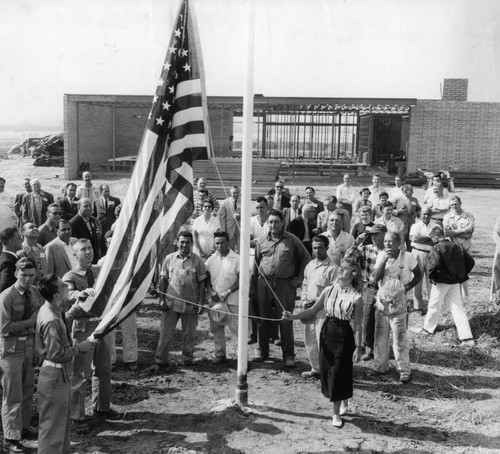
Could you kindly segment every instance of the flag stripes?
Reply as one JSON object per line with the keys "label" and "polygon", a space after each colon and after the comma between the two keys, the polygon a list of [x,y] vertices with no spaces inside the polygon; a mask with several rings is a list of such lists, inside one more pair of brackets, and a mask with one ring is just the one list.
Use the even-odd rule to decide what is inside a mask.
{"label": "flag stripes", "polygon": [[97,298],[85,308],[93,314],[104,317],[94,333],[94,338],[100,338],[116,326],[135,309],[145,296],[158,263],[172,244],[180,228],[191,216],[193,209],[193,179],[192,160],[207,158],[207,119],[202,70],[198,65],[200,58],[199,50],[191,44],[189,34],[196,34],[195,26],[189,13],[188,0],[183,0],[171,39],[161,77],[157,87],[128,192],[103,266],[96,285]]}

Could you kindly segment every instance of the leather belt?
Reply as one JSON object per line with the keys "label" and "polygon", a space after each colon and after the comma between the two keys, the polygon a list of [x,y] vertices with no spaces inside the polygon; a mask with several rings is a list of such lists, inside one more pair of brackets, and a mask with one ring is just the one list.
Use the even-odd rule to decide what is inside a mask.
{"label": "leather belt", "polygon": [[20,341],[26,341],[28,338],[28,336],[19,336],[16,338]]}
{"label": "leather belt", "polygon": [[50,366],[55,368],[62,369],[62,364],[53,362],[45,359],[42,364],[42,366]]}

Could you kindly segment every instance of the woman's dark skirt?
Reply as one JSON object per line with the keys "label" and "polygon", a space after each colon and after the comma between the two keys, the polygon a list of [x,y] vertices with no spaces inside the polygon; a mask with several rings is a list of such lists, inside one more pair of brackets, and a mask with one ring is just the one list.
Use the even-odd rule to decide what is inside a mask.
{"label": "woman's dark skirt", "polygon": [[322,393],[326,397],[332,402],[348,399],[352,397],[353,393],[353,364],[352,357],[355,350],[355,344],[353,332],[349,322],[332,317],[328,317],[322,328],[320,339],[320,369]]}

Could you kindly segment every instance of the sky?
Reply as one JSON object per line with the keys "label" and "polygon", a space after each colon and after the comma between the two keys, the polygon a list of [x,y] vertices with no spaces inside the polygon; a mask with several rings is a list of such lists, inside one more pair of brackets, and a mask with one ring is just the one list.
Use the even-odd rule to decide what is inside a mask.
{"label": "sky", "polygon": [[[439,99],[443,78],[469,78],[469,101],[500,102],[500,2],[495,0],[255,0],[256,11],[254,92],[268,96],[330,97],[370,97]],[[180,0],[0,0],[0,125],[63,125],[63,93],[153,95],[167,49]],[[249,0],[190,0],[197,18],[205,68],[207,94],[215,96],[243,96]]]}

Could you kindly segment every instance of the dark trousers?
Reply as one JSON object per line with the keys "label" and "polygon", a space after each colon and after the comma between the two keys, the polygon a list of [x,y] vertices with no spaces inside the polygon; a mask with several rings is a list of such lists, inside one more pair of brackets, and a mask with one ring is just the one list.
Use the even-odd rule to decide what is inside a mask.
{"label": "dark trousers", "polygon": [[373,287],[366,285],[363,291],[364,308],[363,317],[363,327],[362,334],[363,342],[364,346],[370,348],[372,351],[374,347],[375,327],[375,303],[377,291],[378,290]]}
{"label": "dark trousers", "polygon": [[[288,311],[293,312],[295,305],[295,299],[296,289],[288,285],[288,279],[265,279],[259,276],[257,284],[257,297],[259,316],[266,318],[272,318],[281,319],[283,311],[283,307]],[[293,326],[292,321],[280,320],[279,323],[281,342],[281,346],[284,359],[295,356],[294,351],[294,345]],[[265,320],[259,320],[259,354],[264,357],[269,357],[269,342],[271,326],[272,322]]]}

